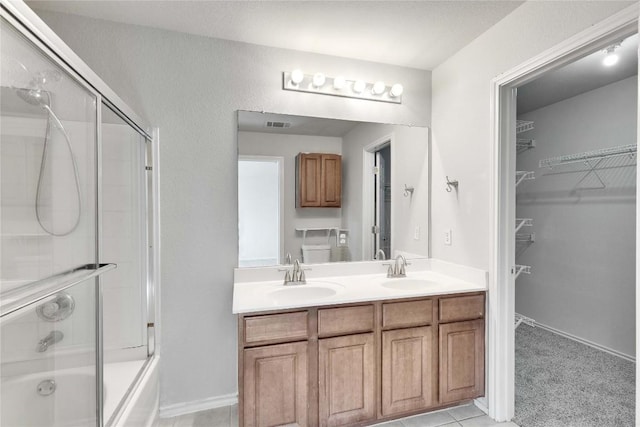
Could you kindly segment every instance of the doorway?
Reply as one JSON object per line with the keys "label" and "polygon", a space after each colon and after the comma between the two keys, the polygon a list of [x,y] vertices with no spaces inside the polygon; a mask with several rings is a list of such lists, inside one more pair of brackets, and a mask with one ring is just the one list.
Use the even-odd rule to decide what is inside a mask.
{"label": "doorway", "polygon": [[[490,373],[488,386],[489,406],[489,415],[498,420],[513,419],[515,402],[515,334],[516,276],[525,272],[522,268],[532,267],[516,263],[516,228],[521,224],[516,219],[516,182],[524,176],[516,175],[517,152],[516,119],[517,88],[533,81],[547,72],[558,69],[596,51],[603,50],[638,31],[637,12],[630,9],[587,30],[517,67],[503,74],[492,82],[492,138],[494,142],[493,151],[493,229],[494,243],[492,248],[493,272],[489,287],[491,298],[489,310],[493,318],[488,330],[489,342],[488,369]],[[635,290],[637,286],[637,278],[633,282]],[[636,232],[630,230],[632,235],[637,236]],[[634,219],[638,221],[637,212]]]}
{"label": "doorway", "polygon": [[281,263],[283,255],[282,241],[283,201],[283,158],[267,156],[239,156],[238,162],[239,250],[239,267],[251,267],[275,265]]}
{"label": "doorway", "polygon": [[375,168],[374,172],[375,198],[374,202],[375,220],[373,231],[375,245],[373,253],[374,258],[377,258],[379,251],[383,252],[385,257],[391,257],[391,151],[390,144],[387,144],[375,151]]}
{"label": "doorway", "polygon": [[391,220],[393,208],[391,202],[392,175],[391,158],[394,152],[394,134],[389,134],[378,139],[365,146],[362,151],[363,165],[362,180],[363,184],[362,195],[362,261],[380,259],[382,250],[386,259],[391,258],[394,247],[394,234]]}

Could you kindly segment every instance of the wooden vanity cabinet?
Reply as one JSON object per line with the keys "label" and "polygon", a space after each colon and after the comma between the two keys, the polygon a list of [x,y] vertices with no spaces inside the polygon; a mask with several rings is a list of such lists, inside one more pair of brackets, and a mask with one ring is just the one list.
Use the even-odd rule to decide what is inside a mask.
{"label": "wooden vanity cabinet", "polygon": [[309,325],[310,321],[309,310],[270,314],[239,317],[239,341],[240,345],[239,372],[240,409],[239,413],[240,425],[248,427],[271,426],[290,424],[309,426],[309,403],[310,398],[309,375],[313,358],[309,355],[314,352],[309,343]]}
{"label": "wooden vanity cabinet", "polygon": [[437,339],[435,330],[432,325],[434,317],[434,299],[425,299],[397,302],[382,302],[382,355],[381,412],[383,416],[388,416],[423,410],[437,405]]}
{"label": "wooden vanity cabinet", "polygon": [[375,364],[374,333],[350,335],[319,340],[319,389],[319,426],[333,427],[347,425],[369,420],[375,420],[376,413],[375,396]]}
{"label": "wooden vanity cabinet", "polygon": [[308,342],[293,343],[274,345],[252,348],[244,350],[244,426],[273,426],[289,424],[296,424],[300,426],[308,426],[308,415],[307,411],[308,397]]}
{"label": "wooden vanity cabinet", "polygon": [[464,402],[483,395],[484,391],[484,321],[485,293],[470,293],[316,308],[243,316],[239,318],[239,405],[240,426],[275,426],[287,424],[315,427],[363,426]]}
{"label": "wooden vanity cabinet", "polygon": [[371,304],[318,309],[318,371],[319,425],[323,427],[334,427],[376,420],[376,354],[375,325],[375,306]]}
{"label": "wooden vanity cabinet", "polygon": [[485,303],[484,294],[447,298],[440,298],[439,303],[440,320],[439,329],[439,346],[440,350],[439,363],[439,394],[441,403],[448,403],[476,398],[484,395],[484,313]]}
{"label": "wooden vanity cabinet", "polygon": [[300,153],[296,158],[296,207],[341,207],[341,156],[337,154],[313,153]]}

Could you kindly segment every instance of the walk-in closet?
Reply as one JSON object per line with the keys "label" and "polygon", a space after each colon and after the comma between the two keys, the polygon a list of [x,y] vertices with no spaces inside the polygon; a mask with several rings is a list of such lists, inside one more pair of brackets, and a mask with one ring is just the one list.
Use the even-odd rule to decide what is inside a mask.
{"label": "walk-in closet", "polygon": [[638,69],[638,34],[617,41],[569,64],[543,74],[538,78],[518,88],[517,97],[516,211],[515,280],[515,422],[522,427],[555,426],[634,426],[635,376],[635,319],[636,201]]}

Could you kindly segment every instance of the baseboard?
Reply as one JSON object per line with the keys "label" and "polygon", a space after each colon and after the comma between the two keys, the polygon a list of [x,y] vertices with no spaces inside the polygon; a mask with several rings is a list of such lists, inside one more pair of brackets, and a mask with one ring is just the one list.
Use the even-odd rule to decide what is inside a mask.
{"label": "baseboard", "polygon": [[194,401],[174,404],[161,407],[159,413],[160,418],[169,418],[173,417],[197,412],[232,405],[238,403],[238,396],[236,392],[231,394],[212,397]]}
{"label": "baseboard", "polygon": [[536,321],[535,326],[568,339],[584,344],[591,347],[605,352],[631,362],[636,362],[636,358],[632,356],[622,353],[618,351],[582,338],[576,336],[559,330],[549,326],[540,323]]}
{"label": "baseboard", "polygon": [[473,402],[477,408],[478,407],[481,410],[486,414],[488,414],[488,406],[486,397],[482,397],[475,399]]}

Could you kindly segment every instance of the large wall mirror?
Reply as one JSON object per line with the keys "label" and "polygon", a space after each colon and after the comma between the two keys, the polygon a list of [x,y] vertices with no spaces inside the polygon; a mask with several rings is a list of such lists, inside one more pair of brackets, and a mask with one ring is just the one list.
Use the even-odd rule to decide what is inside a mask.
{"label": "large wall mirror", "polygon": [[399,253],[416,257],[427,257],[429,248],[429,128],[243,111],[238,111],[238,157],[239,267],[253,267],[285,264],[289,255],[305,263],[359,261],[394,257]]}

